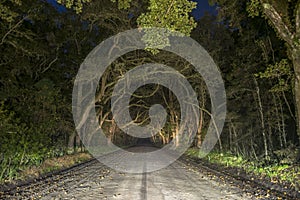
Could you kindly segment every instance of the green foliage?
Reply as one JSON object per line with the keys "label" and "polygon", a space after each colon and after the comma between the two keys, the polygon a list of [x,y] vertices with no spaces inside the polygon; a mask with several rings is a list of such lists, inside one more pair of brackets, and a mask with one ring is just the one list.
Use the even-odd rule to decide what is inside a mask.
{"label": "green foliage", "polygon": [[276,63],[273,65],[269,65],[265,71],[257,74],[255,75],[261,78],[271,79],[275,79],[277,80],[277,84],[276,84],[272,87],[270,91],[272,92],[276,92],[289,91],[292,89],[292,85],[294,81],[294,76],[291,64],[290,63],[287,59],[282,59],[281,61]]}
{"label": "green foliage", "polygon": [[[119,9],[126,9],[130,8],[130,4],[132,0],[118,0],[118,6]],[[114,4],[115,2],[116,4],[117,0],[111,0]]]}
{"label": "green foliage", "polygon": [[[232,155],[231,153],[225,153],[211,152],[204,158],[209,161],[209,162],[222,164],[226,166],[242,166],[246,161],[243,157],[239,156]],[[198,150],[200,149],[190,148],[186,153],[187,155],[193,157],[199,157],[199,153],[202,153]]]}
{"label": "green foliage", "polygon": [[16,117],[14,112],[8,110],[4,105],[4,103],[1,103],[0,112],[0,148],[1,152],[0,157],[0,181],[12,179],[16,178],[20,170],[27,166],[40,165],[45,158],[55,157],[63,155],[63,151],[51,143],[51,133],[53,130],[53,121],[48,119],[47,122],[41,122],[37,124],[27,125],[21,122],[21,119]]}
{"label": "green foliage", "polygon": [[[259,176],[265,176],[271,178],[272,181],[280,182],[287,181],[292,185],[297,187],[299,183],[300,172],[297,166],[286,164],[279,164],[277,163],[269,165],[262,164],[259,162],[250,161],[242,156],[236,156],[230,153],[210,152],[205,159],[210,162],[222,165],[228,167],[236,167],[244,169],[247,173],[253,173]],[[186,156],[187,155],[194,158],[198,158],[199,150],[197,149],[190,149],[186,152]]]}
{"label": "green foliage", "polygon": [[[150,0],[149,5],[146,11],[139,16],[138,15],[137,22],[138,26],[142,28],[151,28],[156,27],[161,28],[165,28],[172,31],[176,31],[185,35],[189,36],[191,32],[196,26],[194,19],[190,15],[191,11],[196,7],[196,3],[191,1],[185,0]],[[153,54],[158,52],[157,48],[161,48],[169,45],[169,38],[170,34],[158,34],[157,31],[149,30],[145,29],[146,34],[143,38],[146,44],[146,49],[151,51]],[[71,8],[75,9],[77,13],[82,12],[83,3],[89,2],[90,0],[86,1],[76,0],[78,1],[70,0],[57,0],[57,2],[66,5],[67,8]],[[131,0],[122,0],[118,2],[118,9],[126,9],[130,8]],[[112,0],[113,4],[117,0]]]}
{"label": "green foliage", "polygon": [[[206,159],[211,162],[214,163],[218,163],[226,166],[227,167],[232,166],[236,166],[240,167],[244,165],[246,161],[242,156],[239,156],[233,155],[230,153],[225,153],[211,152],[207,155]],[[199,149],[198,152],[199,154]],[[194,154],[195,155],[196,151]]]}
{"label": "green foliage", "polygon": [[28,128],[24,125],[26,124],[21,123],[19,119],[15,117],[15,113],[10,111],[6,109],[3,102],[1,102],[0,113],[0,131],[1,131],[0,135],[1,139],[0,142],[1,152],[2,156],[7,153],[9,154],[13,152],[15,152],[15,148],[20,148],[20,144],[22,149],[27,146],[27,144],[25,140],[26,138],[26,134],[25,134],[28,130]]}
{"label": "green foliage", "polygon": [[20,0],[10,0],[10,3],[14,6],[11,6],[7,5],[8,0],[5,0],[0,2],[0,19],[10,23],[11,22],[13,22],[18,15],[18,14],[11,9],[11,7],[16,6],[20,6],[22,5],[22,1]]}
{"label": "green foliage", "polygon": [[5,107],[3,102],[1,102],[0,109],[0,148],[1,152],[0,157],[0,181],[5,178],[12,178],[16,175],[19,163],[23,164],[24,158],[25,153],[29,147],[29,144],[27,140],[28,127],[24,124],[20,123],[20,119],[15,117],[15,113],[8,110]]}
{"label": "green foliage", "polygon": [[170,46],[169,39],[170,36],[173,35],[178,35],[178,34],[174,32],[173,34],[168,32],[163,32],[162,34],[162,31],[158,29],[143,29],[145,30],[145,34],[143,35],[142,39],[145,43],[146,44],[146,48],[145,49],[155,54],[159,52],[160,51],[156,49],[162,49],[165,47]]}
{"label": "green foliage", "polygon": [[247,3],[247,10],[249,14],[249,16],[254,17],[259,16],[259,15],[261,11],[261,7],[260,0],[251,0],[251,1]]}
{"label": "green foliage", "polygon": [[[140,27],[147,28],[151,28],[155,27],[167,29],[171,31],[176,31],[185,35],[189,36],[191,31],[197,26],[193,18],[189,16],[189,15],[194,8],[196,8],[196,3],[191,1],[185,0],[150,0],[150,4],[148,8],[148,12],[141,14],[137,20]],[[143,39],[146,44],[146,49],[151,49],[154,53],[156,48],[161,48],[167,46],[169,46],[169,42],[168,38],[170,35],[166,33],[165,35],[159,34],[152,30],[150,31],[146,29],[146,33]]]}
{"label": "green foliage", "polygon": [[[75,131],[72,122],[70,99],[72,84],[71,77],[65,76],[71,74],[78,68],[76,62],[81,58],[76,50],[72,51],[76,46],[73,39],[75,31],[78,34],[86,31],[79,22],[80,29],[77,31],[78,26],[70,26],[80,21],[74,17],[74,13],[65,13],[59,14],[51,5],[44,1],[22,1],[22,5],[16,1],[1,1],[0,6],[5,6],[10,9],[5,10],[1,9],[2,14],[6,13],[7,17],[12,11],[15,15],[11,18],[4,19],[1,14],[0,25],[1,29],[0,34],[0,52],[1,50],[0,61],[1,70],[0,77],[0,92],[1,96],[0,117],[0,181],[16,179],[23,169],[33,165],[39,166],[45,159],[64,155],[67,151],[69,135]],[[61,46],[68,51],[68,55],[60,49]],[[88,51],[91,45],[86,45],[83,49]],[[66,29],[59,27],[60,26],[68,27]]]}
{"label": "green foliage", "polygon": [[[91,2],[93,0],[58,0],[56,1],[60,4],[66,5],[65,6],[70,9],[71,8],[76,11],[77,14],[80,14],[82,12],[84,4],[87,3]],[[128,9],[132,0],[111,0],[111,2],[115,3],[117,2],[119,10],[120,9]]]}
{"label": "green foliage", "polygon": [[[185,0],[150,0],[149,3],[148,12],[144,13],[140,15],[137,21],[140,26],[145,28],[150,27],[161,27],[169,29],[174,31],[178,31],[186,35],[189,35],[192,29],[195,28],[196,23],[195,23],[193,18],[189,15],[194,8],[196,8],[196,3],[191,1]],[[77,13],[81,13],[83,8],[83,4],[91,2],[91,0],[57,0],[57,2],[64,5],[68,8],[73,8]],[[128,9],[132,0],[122,0],[117,2],[119,9]],[[110,0],[114,3],[116,3],[116,0]]]}
{"label": "green foliage", "polygon": [[185,0],[150,0],[150,4],[148,8],[148,12],[141,14],[138,19],[138,23],[141,27],[146,28],[157,27],[161,28],[165,28],[172,31],[176,31],[188,36],[193,29],[195,28],[196,24],[193,18],[189,16],[189,15],[194,8],[196,8],[196,3],[191,1]]}
{"label": "green foliage", "polygon": [[[219,8],[219,13],[218,17],[233,28],[234,47],[231,51],[233,57],[227,56],[232,59],[232,63],[229,63],[224,71],[224,75],[228,100],[227,102],[228,108],[227,122],[221,136],[225,147],[236,155],[240,154],[251,160],[258,160],[265,164],[273,162],[274,151],[285,149],[290,142],[298,146],[297,130],[293,128],[297,122],[294,109],[298,107],[294,100],[299,89],[295,90],[295,74],[299,60],[295,59],[298,56],[292,56],[290,52],[298,52],[290,47],[295,45],[297,38],[294,23],[297,16],[295,15],[296,5],[300,3],[299,1],[275,0],[245,0],[241,1],[217,0]],[[282,155],[277,162],[284,161]],[[266,156],[270,159],[261,159]],[[262,147],[266,147],[264,151]]]}
{"label": "green foliage", "polygon": [[68,8],[71,8],[75,10],[77,14],[81,13],[83,8],[83,5],[86,3],[91,2],[91,0],[57,0],[58,3],[63,4]]}
{"label": "green foliage", "polygon": [[295,159],[297,155],[297,151],[295,146],[292,143],[291,145],[285,148],[284,148],[274,151],[274,153],[278,159],[280,164],[289,164],[289,165],[293,164]]}
{"label": "green foliage", "polygon": [[294,0],[274,0],[268,1],[254,0],[250,0],[247,4],[247,11],[251,17],[260,16],[258,15],[262,14],[262,7],[264,7],[269,8],[271,5],[275,7],[275,9],[282,15],[280,16],[285,16],[287,21],[289,20],[289,16],[290,14],[289,12],[290,6],[294,6],[291,3],[292,1],[297,2]]}
{"label": "green foliage", "polygon": [[282,183],[280,182],[286,181],[295,187],[299,187],[296,185],[299,184],[299,179],[300,173],[296,165],[296,167],[291,165],[285,164],[275,164],[267,166],[258,166],[253,163],[250,165],[246,165],[248,166],[243,168],[249,173],[253,173],[259,176],[265,177],[264,176],[271,178],[272,181]]}

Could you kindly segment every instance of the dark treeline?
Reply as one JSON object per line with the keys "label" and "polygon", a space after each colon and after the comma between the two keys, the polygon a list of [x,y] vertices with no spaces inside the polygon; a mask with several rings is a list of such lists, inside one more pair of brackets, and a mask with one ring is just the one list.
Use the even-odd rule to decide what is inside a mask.
{"label": "dark treeline", "polygon": [[[103,40],[119,32],[137,27],[136,17],[145,11],[145,4],[133,4],[129,10],[120,10],[118,6],[108,0],[95,1],[87,5],[81,14],[77,14],[73,11],[58,9],[46,2],[38,0],[34,1],[6,1],[0,3],[0,47],[1,51],[0,66],[0,179],[13,178],[22,167],[39,164],[47,158],[75,151],[81,144],[74,128],[72,114],[72,89],[74,80],[80,65],[91,50]],[[225,83],[227,96],[227,116],[225,126],[216,150],[228,152],[265,163],[277,162],[290,164],[297,161],[296,154],[299,143],[296,125],[297,119],[294,95],[294,78],[293,67],[286,45],[278,36],[266,19],[258,17],[253,18],[245,17],[239,26],[232,26],[228,20],[219,21],[215,16],[207,14],[197,22],[197,27],[191,32],[191,37],[200,43],[210,54],[220,68]],[[210,118],[210,98],[200,74],[196,73],[191,65],[177,56],[165,51],[154,54],[148,51],[134,51],[123,56],[114,62],[105,72],[101,79],[95,96],[97,116],[100,124],[108,138],[105,142],[126,145],[133,143],[137,140],[121,132],[114,121],[110,109],[110,98],[115,84],[121,76],[134,67],[146,63],[162,63],[173,67],[185,76],[198,94],[200,110],[200,125],[193,146],[201,147]],[[167,123],[162,131],[151,139],[158,144],[167,144],[178,135],[180,123],[180,107],[173,93],[164,87],[153,85],[147,85],[137,90],[131,100],[131,114],[133,119],[142,125],[149,122],[148,110],[151,105],[161,103],[168,111]]]}

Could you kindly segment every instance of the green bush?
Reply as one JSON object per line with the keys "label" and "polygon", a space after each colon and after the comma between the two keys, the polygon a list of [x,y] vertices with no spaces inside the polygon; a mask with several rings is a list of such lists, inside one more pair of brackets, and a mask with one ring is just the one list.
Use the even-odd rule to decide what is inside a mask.
{"label": "green bush", "polygon": [[52,130],[46,126],[50,124],[36,124],[29,127],[23,123],[21,123],[20,119],[16,117],[15,113],[5,108],[3,101],[0,105],[0,148],[1,152],[0,157],[0,182],[3,182],[5,180],[11,180],[17,178],[19,172],[26,167],[34,165],[38,166],[47,158],[60,156],[64,154],[63,150],[56,148],[50,143],[51,139],[48,134],[45,133]]}

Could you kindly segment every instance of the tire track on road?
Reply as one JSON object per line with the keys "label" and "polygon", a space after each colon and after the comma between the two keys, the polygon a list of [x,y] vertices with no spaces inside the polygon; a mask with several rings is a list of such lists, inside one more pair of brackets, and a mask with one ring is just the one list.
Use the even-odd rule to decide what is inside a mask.
{"label": "tire track on road", "polygon": [[144,171],[142,175],[142,179],[141,190],[141,200],[147,200],[147,163],[145,162],[143,167],[143,171]]}

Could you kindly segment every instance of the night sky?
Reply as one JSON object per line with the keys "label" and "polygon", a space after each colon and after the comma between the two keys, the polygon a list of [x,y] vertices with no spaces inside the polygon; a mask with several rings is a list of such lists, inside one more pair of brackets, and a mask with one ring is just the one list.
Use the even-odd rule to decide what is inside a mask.
{"label": "night sky", "polygon": [[[192,14],[196,20],[197,20],[202,17],[205,13],[206,12],[208,12],[212,14],[217,14],[216,7],[213,7],[209,6],[208,1],[208,0],[192,0],[198,3],[197,6],[197,8],[193,10]],[[48,2],[58,9],[63,12],[66,10],[65,7],[58,5],[55,0],[45,0]]]}
{"label": "night sky", "polygon": [[215,6],[213,6],[213,7],[208,4],[208,0],[192,0],[196,2],[197,2],[197,8],[193,10],[192,14],[196,20],[197,20],[202,17],[205,13],[206,12],[208,12],[215,15],[217,14],[217,9],[216,11],[217,7]]}

